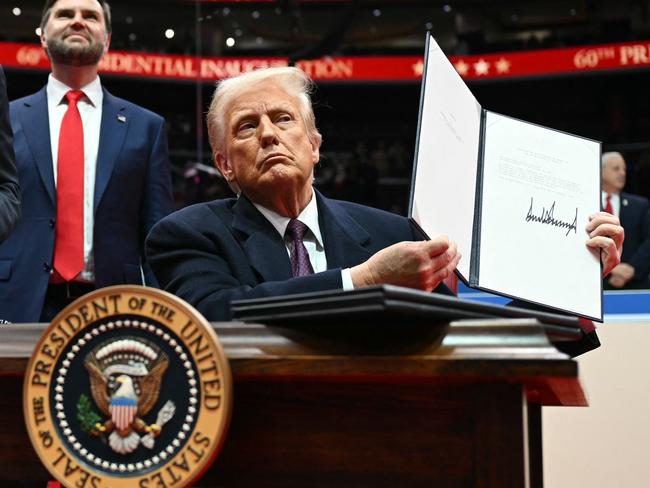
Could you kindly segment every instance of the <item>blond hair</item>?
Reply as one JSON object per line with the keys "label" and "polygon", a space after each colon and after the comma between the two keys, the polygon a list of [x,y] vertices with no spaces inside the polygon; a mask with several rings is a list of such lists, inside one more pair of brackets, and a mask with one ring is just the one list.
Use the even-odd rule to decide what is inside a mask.
{"label": "blond hair", "polygon": [[269,80],[275,83],[290,96],[296,99],[301,117],[305,123],[309,140],[319,146],[322,141],[322,136],[317,130],[310,96],[314,87],[313,81],[299,68],[291,67],[271,67],[257,70],[241,74],[218,82],[206,117],[207,121],[209,141],[212,148],[213,158],[224,150],[224,131],[226,123],[225,116],[225,110],[228,105],[245,91],[263,81]]}

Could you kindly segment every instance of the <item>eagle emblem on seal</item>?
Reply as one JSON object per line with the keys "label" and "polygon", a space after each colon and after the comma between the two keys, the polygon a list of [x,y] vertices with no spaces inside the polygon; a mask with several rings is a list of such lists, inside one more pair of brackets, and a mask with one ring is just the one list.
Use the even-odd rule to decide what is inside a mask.
{"label": "eagle emblem on seal", "polygon": [[167,357],[156,345],[137,337],[128,337],[101,344],[85,358],[84,365],[89,374],[91,394],[95,404],[107,420],[97,422],[89,429],[92,436],[108,436],[108,443],[115,452],[122,454],[132,453],[141,444],[151,449],[163,426],[174,414],[175,406],[170,400],[159,410],[156,422],[149,424],[144,420],[158,401],[161,384],[170,362]]}

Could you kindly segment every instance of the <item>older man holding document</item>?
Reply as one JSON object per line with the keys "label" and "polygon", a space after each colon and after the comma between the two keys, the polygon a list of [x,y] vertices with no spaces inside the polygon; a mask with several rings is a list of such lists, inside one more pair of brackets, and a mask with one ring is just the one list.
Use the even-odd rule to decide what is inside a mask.
{"label": "older man holding document", "polygon": [[[457,265],[461,258],[454,244],[444,236],[425,241],[406,218],[360,205],[327,199],[312,187],[314,165],[318,162],[321,137],[317,130],[309,97],[311,81],[297,68],[271,68],[242,75],[219,83],[208,116],[209,132],[216,165],[239,197],[194,205],[169,216],[154,227],[147,240],[147,251],[152,268],[162,287],[188,301],[210,320],[227,320],[231,318],[230,303],[234,299],[256,298],[313,291],[353,289],[378,284],[394,284],[429,291],[450,293],[441,282]],[[609,272],[619,261],[622,232],[616,217],[598,212],[588,222],[580,222],[581,232],[586,223],[589,235],[586,245],[595,250],[602,249],[605,272]]]}

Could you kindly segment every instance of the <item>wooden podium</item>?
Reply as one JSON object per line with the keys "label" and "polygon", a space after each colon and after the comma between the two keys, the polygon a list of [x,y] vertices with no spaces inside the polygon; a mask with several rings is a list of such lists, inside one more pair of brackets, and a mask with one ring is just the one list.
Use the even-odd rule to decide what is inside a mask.
{"label": "wooden podium", "polygon": [[[235,382],[233,417],[223,450],[198,486],[395,487],[413,486],[458,487],[542,487],[541,440],[541,405],[587,405],[578,379],[576,362],[554,348],[547,335],[547,328],[534,319],[481,319],[457,321],[441,325],[411,327],[405,324],[376,328],[293,328],[236,322],[213,324],[230,361]],[[45,324],[13,324],[0,327],[0,409],[3,427],[0,442],[0,478],[3,486],[45,486],[50,477],[34,454],[25,430],[21,404],[23,375],[29,356]]]}

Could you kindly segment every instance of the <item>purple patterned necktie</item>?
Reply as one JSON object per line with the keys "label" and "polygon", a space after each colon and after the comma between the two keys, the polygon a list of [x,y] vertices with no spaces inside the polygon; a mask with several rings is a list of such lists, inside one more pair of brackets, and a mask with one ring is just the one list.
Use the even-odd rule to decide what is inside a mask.
{"label": "purple patterned necktie", "polygon": [[314,273],[307,250],[304,244],[303,239],[308,229],[307,225],[296,219],[291,219],[284,234],[290,238],[290,245],[289,243],[292,274],[295,277],[310,275]]}

